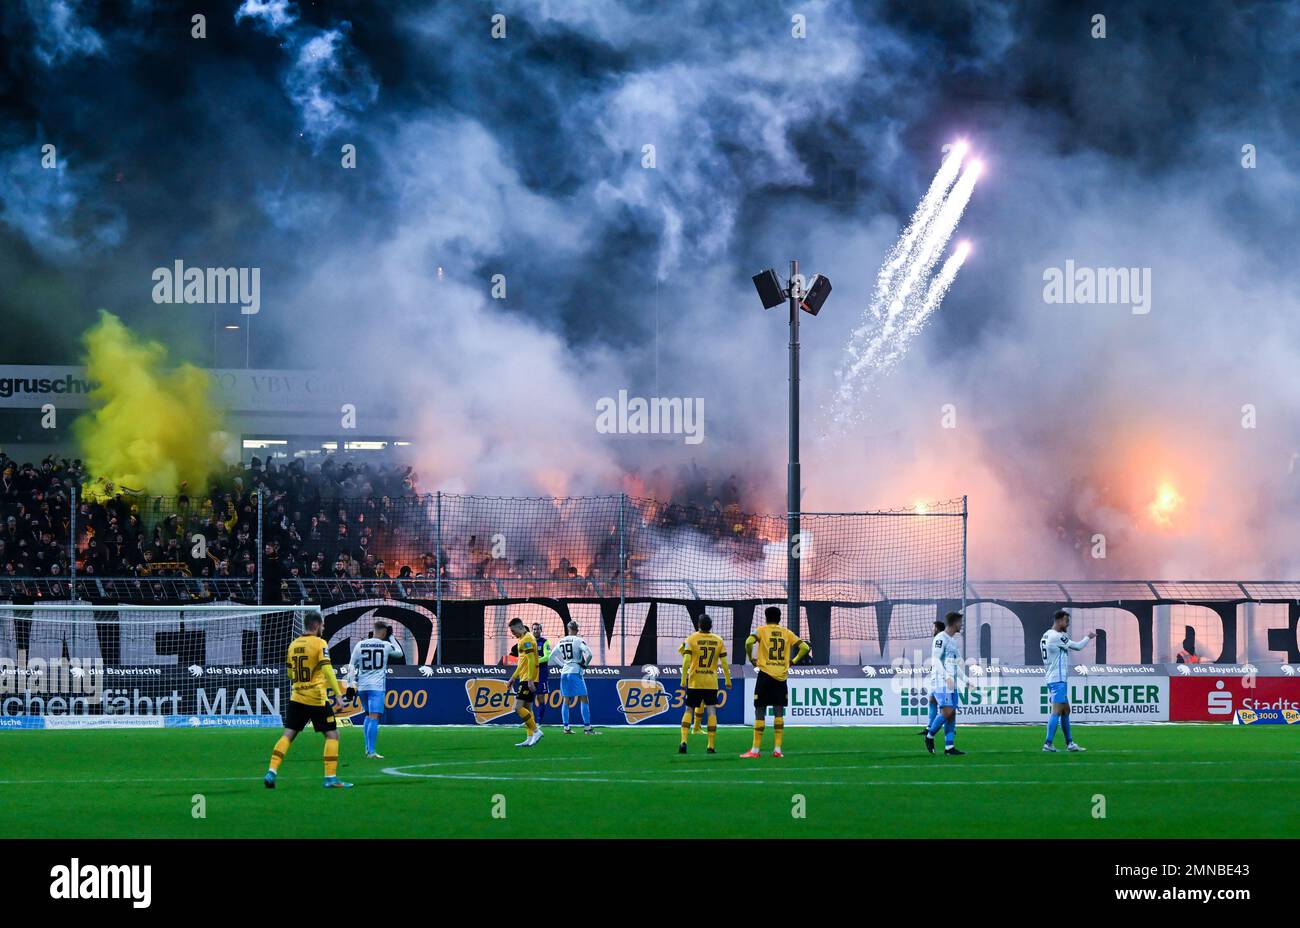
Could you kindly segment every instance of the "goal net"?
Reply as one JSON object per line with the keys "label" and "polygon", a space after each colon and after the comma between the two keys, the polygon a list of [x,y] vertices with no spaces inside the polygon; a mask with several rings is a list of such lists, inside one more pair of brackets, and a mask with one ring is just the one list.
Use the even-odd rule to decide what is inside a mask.
{"label": "goal net", "polygon": [[199,727],[242,727],[279,726],[282,705],[289,695],[285,659],[289,643],[302,632],[304,619],[316,607],[276,608],[237,605],[141,606],[44,603],[37,605],[0,604],[0,728]]}

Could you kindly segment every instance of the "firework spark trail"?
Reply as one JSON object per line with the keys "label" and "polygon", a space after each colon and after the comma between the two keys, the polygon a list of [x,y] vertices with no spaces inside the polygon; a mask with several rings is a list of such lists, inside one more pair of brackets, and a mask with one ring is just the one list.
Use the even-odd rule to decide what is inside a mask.
{"label": "firework spark trail", "polygon": [[[903,327],[895,351],[905,349],[911,339],[929,316],[939,305],[969,254],[971,246],[969,242],[961,242],[945,262],[940,271],[932,281],[919,308],[910,315]],[[891,355],[886,361],[895,360]]]}
{"label": "firework spark trail", "polygon": [[[929,276],[960,221],[982,171],[982,163],[972,161],[953,184],[966,149],[960,142],[940,169],[900,240],[890,251],[880,272],[864,324],[853,332],[846,350],[846,359],[836,374],[839,384],[830,410],[832,421],[842,426],[862,415],[858,398],[878,373],[889,368],[906,354],[910,342],[941,301],[970,251],[964,242],[947,260],[924,294],[912,292]],[[881,305],[887,306],[884,320],[880,321]],[[873,327],[871,316],[878,321]]]}
{"label": "firework spark trail", "polygon": [[[905,353],[908,342],[918,326],[908,324],[922,309],[913,294],[913,288],[930,273],[964,213],[982,169],[981,162],[973,162],[962,174],[934,215],[924,226],[924,233],[899,284],[882,297],[888,301],[888,312],[879,333],[849,367],[847,384],[851,384],[865,370],[886,368]],[[881,360],[882,351],[886,358]]]}
{"label": "firework spark trail", "polygon": [[913,287],[925,276],[930,273],[964,213],[982,170],[981,162],[974,162],[964,171],[932,222],[928,226],[925,236],[902,284],[891,296],[891,300],[907,305]]}
{"label": "firework spark trail", "polygon": [[900,283],[881,296],[877,294],[872,305],[882,299],[888,301],[888,310],[883,323],[863,348],[857,349],[853,343],[868,335],[867,326],[855,331],[849,347],[850,362],[840,372],[840,386],[836,393],[834,418],[842,422],[848,414],[848,406],[857,390],[858,383],[864,375],[882,369],[881,356],[885,355],[888,360],[884,367],[905,353],[907,345],[901,333],[913,333],[916,328],[907,325],[909,319],[921,310],[921,304],[912,296],[912,291],[919,281],[930,273],[942,250],[953,233],[969,201],[981,171],[980,162],[973,162],[962,174],[931,219],[925,224],[919,245],[914,248],[910,263]]}
{"label": "firework spark trail", "polygon": [[[891,284],[897,274],[905,265],[919,243],[924,241],[923,236],[959,173],[962,161],[968,149],[967,143],[962,141],[955,144],[939,169],[900,238],[887,254],[887,259],[878,274],[874,292],[863,322],[851,335],[849,353],[852,359],[848,377],[840,389],[846,402],[857,372],[872,362],[880,344],[888,340],[903,309],[903,304],[889,299]],[[869,336],[873,326],[872,320],[881,318],[882,307],[889,307],[885,321],[877,338],[866,344],[862,354],[854,346]]]}
{"label": "firework spark trail", "polygon": [[956,178],[967,150],[966,142],[958,142],[951,150],[914,213],[902,236],[889,253],[886,261],[878,275],[875,292],[871,305],[872,313],[878,316],[880,307],[889,291],[892,278],[906,263]]}

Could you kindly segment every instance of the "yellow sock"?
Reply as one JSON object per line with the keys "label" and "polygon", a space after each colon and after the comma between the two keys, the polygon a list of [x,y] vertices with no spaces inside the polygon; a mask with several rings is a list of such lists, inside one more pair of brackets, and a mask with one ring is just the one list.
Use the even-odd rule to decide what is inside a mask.
{"label": "yellow sock", "polygon": [[680,724],[681,734],[681,743],[685,744],[688,740],[691,728],[692,721],[694,714],[692,710],[688,708],[684,713]]}
{"label": "yellow sock", "polygon": [[776,749],[781,749],[783,737],[783,717],[779,716],[774,719],[774,737]]}
{"label": "yellow sock", "polygon": [[702,721],[705,710],[701,707],[697,707],[694,711],[693,731],[696,733],[700,733],[702,728]]}
{"label": "yellow sock", "polygon": [[536,729],[536,724],[533,713],[527,708],[521,707],[519,713],[525,724],[526,731],[529,735],[533,734]]}
{"label": "yellow sock", "polygon": [[710,717],[707,728],[708,736],[708,748],[715,748],[716,730],[716,717]]}
{"label": "yellow sock", "polygon": [[291,746],[291,741],[282,735],[278,740],[273,750],[270,761],[269,770],[278,772],[281,763]]}
{"label": "yellow sock", "polygon": [[765,722],[763,718],[757,718],[754,724],[753,747],[751,748],[755,751],[759,750],[761,745]]}
{"label": "yellow sock", "polygon": [[324,755],[324,773],[326,777],[332,777],[336,775],[337,771],[339,752],[339,741],[336,739],[327,739],[325,742]]}

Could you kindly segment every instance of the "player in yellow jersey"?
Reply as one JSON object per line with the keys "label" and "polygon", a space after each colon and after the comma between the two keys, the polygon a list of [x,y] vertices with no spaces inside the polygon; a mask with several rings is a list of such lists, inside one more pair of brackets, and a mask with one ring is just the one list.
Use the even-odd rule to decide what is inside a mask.
{"label": "player in yellow jersey", "polygon": [[[691,732],[693,734],[700,734],[703,730],[702,723],[704,714],[701,707],[694,713],[693,726]],[[679,654],[685,658],[687,647],[687,642],[683,641],[678,650]]]}
{"label": "player in yellow jersey", "polygon": [[329,691],[352,699],[357,693],[350,685],[345,691],[336,678],[323,636],[323,619],[319,613],[312,613],[304,621],[304,633],[291,643],[288,650],[287,663],[292,692],[283,715],[285,728],[273,750],[264,783],[267,788],[275,788],[279,766],[297,735],[311,722],[315,730],[324,735],[324,787],[329,788],[350,788],[353,784],[339,780],[337,774],[339,739],[333,708],[329,703]]}
{"label": "player in yellow jersey", "polygon": [[698,630],[689,636],[681,648],[684,659],[680,684],[685,692],[685,710],[681,723],[681,739],[679,753],[687,754],[687,742],[693,720],[697,723],[706,710],[708,718],[708,753],[716,753],[715,746],[717,724],[716,717],[718,697],[718,668],[722,668],[727,689],[731,687],[730,667],[726,660],[727,654],[723,640],[712,632],[712,619],[706,613],[698,619]]}
{"label": "player in yellow jersey", "polygon": [[517,639],[516,649],[519,660],[510,681],[511,687],[515,689],[515,702],[516,712],[523,721],[527,732],[526,739],[515,746],[532,747],[543,737],[543,731],[536,723],[531,707],[536,697],[539,672],[538,642],[522,620],[517,617],[510,620],[509,630]]}
{"label": "player in yellow jersey", "polygon": [[810,652],[810,645],[790,630],[780,625],[781,613],[779,607],[771,606],[764,611],[765,623],[746,639],[746,648],[749,659],[757,668],[757,675],[754,700],[755,716],[753,743],[750,751],[742,754],[742,758],[759,757],[767,707],[772,707],[774,718],[774,757],[782,757],[783,725],[784,709],[788,700],[788,668],[803,660]]}

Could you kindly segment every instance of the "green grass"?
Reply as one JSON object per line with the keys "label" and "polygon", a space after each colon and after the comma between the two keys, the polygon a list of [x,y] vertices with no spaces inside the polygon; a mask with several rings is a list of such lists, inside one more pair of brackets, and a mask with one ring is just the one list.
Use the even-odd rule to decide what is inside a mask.
{"label": "green grass", "polygon": [[[340,774],[357,785],[347,792],[321,789],[321,738],[309,731],[300,736],[282,768],[279,788],[268,792],[261,782],[276,730],[123,730],[6,732],[0,738],[0,837],[382,837],[589,836],[652,837],[776,835],[834,837],[1279,837],[1300,834],[1298,740],[1294,729],[1220,726],[1078,726],[1076,731],[1089,753],[1043,755],[1038,728],[970,726],[958,730],[966,758],[929,757],[913,728],[791,728],[786,733],[786,758],[738,759],[751,738],[747,728],[721,729],[717,756],[705,754],[703,736],[693,736],[690,755],[678,756],[676,729],[605,728],[599,736],[565,735],[553,726],[538,748],[518,750],[519,728],[384,728],[380,735],[384,761],[364,760],[360,729],[344,729]],[[796,793],[806,798],[806,818],[792,816]],[[192,816],[195,794],[205,797],[206,818]],[[505,818],[492,817],[496,795],[505,797]],[[1098,795],[1105,798],[1105,818],[1092,815]]]}

